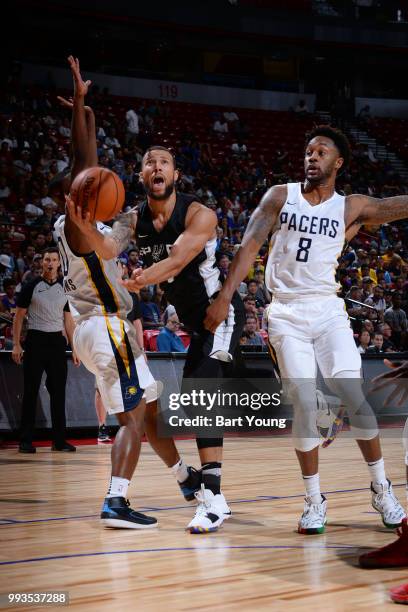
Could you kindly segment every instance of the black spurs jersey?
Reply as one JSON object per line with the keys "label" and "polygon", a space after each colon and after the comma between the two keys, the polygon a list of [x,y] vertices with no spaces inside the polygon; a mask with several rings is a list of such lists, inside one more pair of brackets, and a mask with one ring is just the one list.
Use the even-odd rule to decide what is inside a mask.
{"label": "black spurs jersey", "polygon": [[[160,285],[164,292],[167,299],[176,309],[178,315],[182,321],[193,329],[199,326],[209,302],[209,298],[221,288],[220,272],[216,265],[215,251],[216,247],[216,236],[206,243],[202,251],[175,277],[167,280]],[[164,228],[160,232],[156,231],[152,221],[151,212],[146,201],[140,204],[136,232],[136,238],[144,263],[148,266],[168,258],[172,246],[185,229],[185,220],[188,208],[192,203],[198,201],[197,197],[189,195],[178,193],[175,206],[171,216]]]}

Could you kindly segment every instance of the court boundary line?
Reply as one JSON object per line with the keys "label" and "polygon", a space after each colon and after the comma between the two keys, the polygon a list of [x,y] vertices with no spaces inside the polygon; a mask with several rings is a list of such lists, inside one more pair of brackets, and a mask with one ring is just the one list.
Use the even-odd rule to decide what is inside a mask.
{"label": "court boundary line", "polygon": [[203,550],[260,550],[283,549],[287,550],[296,549],[308,550],[319,549],[354,550],[369,547],[361,547],[354,545],[326,544],[328,545],[312,545],[308,546],[294,545],[232,545],[222,546],[176,547],[147,548],[143,549],[136,549],[112,551],[103,551],[87,553],[76,553],[64,555],[55,555],[44,557],[39,557],[28,559],[22,559],[10,561],[4,561],[0,562],[0,566],[20,564],[36,562],[57,560],[73,558],[113,555],[124,554],[170,552],[194,551],[195,552]]}
{"label": "court boundary line", "polygon": [[[64,517],[57,517],[23,520],[9,519],[5,517],[0,517],[0,527],[9,527],[15,525],[19,526],[41,522],[71,520],[79,520],[87,518],[95,518],[99,516],[98,514],[93,514],[91,515],[75,515]],[[285,496],[259,496],[253,499],[246,499],[234,500],[227,502],[231,505],[245,503],[254,503],[266,501],[272,501],[299,498],[304,498],[304,493],[300,494],[297,494]],[[189,508],[195,508],[191,504],[166,507],[155,507],[147,506],[139,507],[139,510],[145,512],[157,512],[177,510]],[[371,490],[365,486],[364,488],[347,489],[328,491],[323,491],[323,495],[331,495],[345,493],[349,493],[365,491]],[[393,484],[393,488],[401,487],[405,487],[406,483]]]}

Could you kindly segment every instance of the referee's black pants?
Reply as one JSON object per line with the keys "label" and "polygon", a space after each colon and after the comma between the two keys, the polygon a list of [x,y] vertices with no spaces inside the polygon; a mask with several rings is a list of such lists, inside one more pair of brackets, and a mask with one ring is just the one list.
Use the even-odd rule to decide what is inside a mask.
{"label": "referee's black pants", "polygon": [[20,441],[31,444],[34,434],[37,399],[44,370],[47,376],[47,381],[46,385],[50,395],[50,405],[54,445],[61,446],[65,440],[66,419],[65,414],[65,391],[67,375],[66,342],[61,332],[45,332],[33,330],[29,330],[27,335],[23,360],[24,372],[24,392],[22,408],[21,428]]}

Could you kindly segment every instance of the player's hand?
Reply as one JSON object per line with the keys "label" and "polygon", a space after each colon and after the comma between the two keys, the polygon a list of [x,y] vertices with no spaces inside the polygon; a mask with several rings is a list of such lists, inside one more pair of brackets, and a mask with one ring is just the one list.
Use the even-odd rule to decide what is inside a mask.
{"label": "player's hand", "polygon": [[136,268],[131,274],[130,278],[125,279],[119,278],[119,283],[123,286],[130,292],[139,292],[142,288],[146,286],[146,283],[143,276],[143,272],[144,272],[142,268]]}
{"label": "player's hand", "polygon": [[72,361],[75,367],[79,367],[81,364],[81,362],[74,349],[72,352]]}
{"label": "player's hand", "polygon": [[[68,99],[61,96],[57,96],[57,98],[61,105],[66,108],[70,110],[74,109],[73,108],[73,99],[74,98],[70,97]],[[88,115],[94,112],[93,111],[91,107],[86,105],[85,104],[84,109],[87,115]]]}
{"label": "player's hand", "polygon": [[384,358],[384,363],[391,371],[379,375],[374,378],[373,377],[371,389],[372,392],[380,390],[387,387],[393,386],[395,387],[388,395],[384,402],[384,406],[389,405],[394,401],[400,407],[408,398],[408,361],[400,362],[392,362]]}
{"label": "player's hand", "polygon": [[83,81],[80,71],[80,67],[78,58],[74,58],[72,55],[68,57],[68,61],[70,65],[74,83],[74,96],[83,97],[88,93],[88,89],[91,84],[91,80]]}
{"label": "player's hand", "polygon": [[24,351],[20,344],[15,344],[17,345],[13,345],[12,354],[12,358],[15,363],[19,365],[22,363],[23,355]]}
{"label": "player's hand", "polygon": [[229,309],[230,305],[230,301],[225,299],[220,293],[216,298],[210,305],[207,309],[206,314],[204,321],[204,327],[208,330],[214,333],[218,326],[224,321],[228,318]]}
{"label": "player's hand", "polygon": [[78,228],[84,235],[91,235],[93,231],[94,227],[90,219],[90,213],[86,212],[84,216],[82,213],[82,209],[80,206],[76,206],[70,195],[65,195],[66,207],[69,218]]}

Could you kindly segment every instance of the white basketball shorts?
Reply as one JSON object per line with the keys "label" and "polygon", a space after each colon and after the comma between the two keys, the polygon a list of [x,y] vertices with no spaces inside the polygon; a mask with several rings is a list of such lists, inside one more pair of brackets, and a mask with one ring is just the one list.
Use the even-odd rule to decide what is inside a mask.
{"label": "white basketball shorts", "polygon": [[344,301],[336,296],[322,296],[316,295],[312,297],[284,298],[274,298],[268,308],[268,332],[269,340],[275,351],[282,379],[299,379],[303,378],[316,379],[317,364],[325,380],[332,378],[342,371],[352,371],[357,372],[361,370],[361,356],[357,349],[348,317],[344,305]]}
{"label": "white basketball shorts", "polygon": [[136,333],[132,323],[117,317],[94,316],[80,322],[77,326],[74,333],[74,348],[79,358],[86,368],[95,375],[97,388],[100,392],[104,406],[109,414],[113,414],[131,410],[137,406],[142,398],[146,398],[147,402],[154,401],[160,394],[162,387],[161,383],[157,384],[136,341]]}

